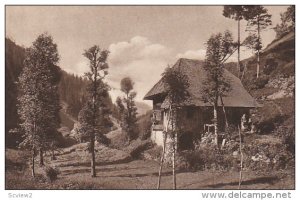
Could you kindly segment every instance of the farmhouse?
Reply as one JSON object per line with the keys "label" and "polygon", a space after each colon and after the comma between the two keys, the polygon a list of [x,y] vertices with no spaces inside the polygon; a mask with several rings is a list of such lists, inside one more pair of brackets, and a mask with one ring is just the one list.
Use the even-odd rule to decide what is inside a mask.
{"label": "farmhouse", "polygon": [[[196,138],[200,138],[207,129],[208,127],[212,126],[213,112],[213,106],[207,102],[204,102],[201,97],[201,88],[206,77],[206,72],[204,68],[204,61],[187,59],[180,58],[172,68],[178,68],[187,75],[189,82],[189,86],[188,91],[190,96],[186,101],[182,102],[182,108],[179,112],[180,117],[179,124],[183,133],[177,138],[179,150],[183,150],[193,148],[193,142]],[[239,79],[228,71],[225,70],[224,75],[230,82],[232,88],[223,99],[224,106],[228,123],[236,126],[241,122],[241,118],[244,114],[249,115],[250,108],[254,108],[259,106],[255,100],[245,89]],[[152,140],[157,144],[163,146],[163,131],[167,124],[168,111],[169,105],[165,87],[161,79],[160,81],[156,83],[150,91],[145,95],[144,100],[153,100],[153,122],[151,136]],[[218,116],[218,126],[220,131],[224,131],[225,127],[225,116],[220,102],[219,101]]]}

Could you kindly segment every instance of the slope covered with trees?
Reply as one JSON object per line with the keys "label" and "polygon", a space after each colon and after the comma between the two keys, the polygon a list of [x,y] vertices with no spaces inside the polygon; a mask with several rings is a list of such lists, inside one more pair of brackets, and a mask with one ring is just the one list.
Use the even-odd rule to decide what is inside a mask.
{"label": "slope covered with trees", "polygon": [[[255,120],[258,127],[258,131],[262,134],[270,134],[280,136],[285,140],[287,144],[294,148],[294,144],[295,112],[295,97],[294,93],[295,89],[295,34],[293,22],[294,16],[292,6],[290,6],[285,13],[282,14],[282,24],[275,27],[276,37],[273,41],[262,50],[260,54],[260,75],[257,79],[257,64],[255,55],[241,61],[241,65],[243,73],[240,77],[243,84],[250,93],[263,107],[256,109]],[[225,67],[238,77],[238,72],[236,69],[237,62],[225,63]],[[287,19],[283,16],[288,16],[289,25],[286,24]],[[281,31],[279,27],[283,27]]]}
{"label": "slope covered with trees", "polygon": [[5,41],[5,92],[6,90],[5,97],[5,130],[6,138],[5,136],[6,141],[5,142],[7,146],[15,146],[17,141],[21,141],[21,136],[15,134],[15,135],[8,134],[9,130],[16,127],[19,120],[17,113],[17,106],[16,108],[17,100],[17,89],[16,82],[20,74],[25,56],[25,49],[17,45],[10,39],[6,38]]}
{"label": "slope covered with trees", "polygon": [[[21,135],[8,133],[10,130],[16,128],[20,120],[17,111],[17,100],[18,88],[17,84],[18,78],[22,71],[24,66],[25,52],[25,48],[18,45],[12,40],[6,37],[5,42],[5,112],[5,132],[6,146],[10,147],[14,147],[23,140],[22,139]],[[68,127],[72,130],[73,121],[78,119],[79,112],[83,106],[86,99],[86,87],[88,83],[88,79],[72,74],[70,74],[60,69],[60,81],[58,87],[61,105],[60,117],[64,119],[61,120],[62,126]],[[108,94],[106,101],[108,106],[112,112],[112,115],[117,118],[118,114],[116,107],[112,102],[111,98]]]}

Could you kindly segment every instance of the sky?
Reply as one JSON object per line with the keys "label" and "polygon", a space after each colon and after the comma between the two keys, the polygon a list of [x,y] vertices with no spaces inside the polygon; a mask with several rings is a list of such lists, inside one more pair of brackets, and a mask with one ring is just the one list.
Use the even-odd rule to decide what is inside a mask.
{"label": "sky", "polygon": [[[145,95],[160,78],[165,68],[169,65],[173,65],[178,58],[205,59],[205,43],[212,34],[229,30],[233,33],[234,38],[237,39],[237,22],[222,15],[223,6],[6,6],[6,35],[18,44],[25,47],[29,47],[39,34],[46,32],[51,35],[58,46],[60,57],[59,67],[72,74],[82,75],[89,70],[88,63],[82,54],[84,50],[94,45],[98,45],[102,48],[110,51],[108,60],[109,68],[109,74],[105,79],[112,88],[110,92],[113,99],[122,94],[120,90],[120,80],[125,77],[131,77],[135,83],[134,88],[137,93],[136,101],[141,101]],[[275,37],[275,33],[272,29],[280,20],[280,13],[285,11],[288,6],[265,6],[272,15],[273,26],[262,32],[263,47],[269,44]],[[245,32],[246,21],[241,21],[241,41],[249,34]],[[252,52],[242,48],[241,59],[251,56]],[[237,61],[237,56],[234,54],[229,61]],[[150,105],[151,101],[143,101]]]}

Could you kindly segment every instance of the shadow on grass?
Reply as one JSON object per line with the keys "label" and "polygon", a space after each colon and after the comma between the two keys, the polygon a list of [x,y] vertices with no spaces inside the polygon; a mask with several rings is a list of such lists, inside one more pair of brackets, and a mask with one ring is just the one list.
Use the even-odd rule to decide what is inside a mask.
{"label": "shadow on grass", "polygon": [[[97,177],[115,177],[132,178],[139,177],[154,176],[158,176],[158,172],[154,172],[152,173],[129,173],[125,174],[107,175],[99,175],[98,173]],[[137,170],[141,168],[131,168],[125,167],[123,168],[111,168],[101,169],[97,169],[97,173],[106,172],[117,172],[122,173],[122,170]],[[78,173],[78,174],[83,173],[90,173],[90,169],[86,169],[88,168],[84,169],[76,169],[64,170],[62,174],[65,176],[70,175],[72,175]],[[172,175],[172,172],[170,171],[166,171],[168,172],[162,172],[161,176],[167,176]]]}
{"label": "shadow on grass", "polygon": [[[155,173],[145,173],[129,174],[124,174],[113,176],[101,176],[104,177],[126,177],[130,178],[141,177],[152,176],[156,176],[156,177],[158,176],[158,172],[153,172]],[[161,175],[164,176],[168,176],[172,175],[172,172],[170,171],[168,172],[162,172]]]}
{"label": "shadow on grass", "polygon": [[[279,179],[278,177],[274,176],[267,176],[265,177],[261,177],[248,180],[242,181],[242,185],[246,185],[263,184],[269,184],[273,185],[275,181],[278,181]],[[212,184],[203,186],[204,187],[216,188],[220,188],[226,186],[238,186],[239,184],[239,182],[237,181],[233,182],[225,183]]]}
{"label": "shadow on grass", "polygon": [[[97,173],[106,172],[110,172],[126,170],[137,170],[142,168],[139,167],[120,167],[116,168],[106,168],[96,169]],[[91,169],[89,168],[85,168],[81,169],[70,169],[64,170],[62,171],[63,175],[69,175],[79,173],[90,173]]]}

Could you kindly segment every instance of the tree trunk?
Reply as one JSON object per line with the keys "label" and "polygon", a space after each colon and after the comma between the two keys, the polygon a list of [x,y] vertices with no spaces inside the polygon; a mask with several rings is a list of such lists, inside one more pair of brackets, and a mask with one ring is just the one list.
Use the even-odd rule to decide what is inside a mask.
{"label": "tree trunk", "polygon": [[35,177],[35,157],[34,159],[35,155],[35,151],[33,147],[32,150],[32,169],[31,173],[32,171],[32,176]]}
{"label": "tree trunk", "polygon": [[258,50],[257,53],[257,79],[259,77],[260,65],[260,50]]}
{"label": "tree trunk", "polygon": [[172,158],[172,166],[173,182],[173,189],[176,189],[176,155],[175,157],[176,151],[176,147],[177,139],[176,141],[177,133],[177,109],[175,109],[177,108],[173,109],[171,113],[172,131],[171,135],[172,137]]}
{"label": "tree trunk", "polygon": [[172,136],[174,137],[173,140],[173,156],[172,163],[173,179],[173,189],[176,190],[176,165],[175,167],[176,161],[176,135]]}
{"label": "tree trunk", "polygon": [[95,137],[94,132],[91,137],[91,146],[90,144],[91,150],[90,148],[91,152],[91,177],[96,177],[95,161]]}
{"label": "tree trunk", "polygon": [[259,22],[260,24],[259,20],[259,16],[257,17],[258,31],[258,42],[257,46],[258,44],[257,51],[257,78],[259,77],[260,65],[260,27]]}
{"label": "tree trunk", "polygon": [[226,113],[224,103],[221,95],[220,98],[222,106],[223,112],[224,114],[226,127],[228,128],[229,126]]}
{"label": "tree trunk", "polygon": [[94,81],[93,96],[93,128],[93,132],[91,134],[91,142],[90,146],[91,156],[91,177],[96,177],[95,160],[95,134],[96,118],[96,114],[97,110],[96,105],[97,85],[97,76],[98,72],[96,64],[94,67],[94,78],[93,83]]}
{"label": "tree trunk", "polygon": [[158,189],[160,188],[161,178],[161,174],[163,166],[164,160],[165,151],[166,145],[166,133],[163,133],[163,148],[161,158],[159,172],[158,176],[159,174],[157,188]]}
{"label": "tree trunk", "polygon": [[239,133],[240,147],[240,160],[241,158],[240,163],[240,170],[239,181],[239,185],[238,189],[239,189],[241,188],[242,178],[243,162],[243,158],[242,147],[242,140],[240,127],[238,127]]}
{"label": "tree trunk", "polygon": [[157,189],[161,188],[160,187],[161,175],[164,159],[165,152],[166,148],[166,144],[168,129],[170,120],[171,110],[171,106],[169,106],[169,113],[167,117],[167,123],[165,128],[164,126],[163,138],[164,136],[163,141],[163,148],[161,160],[160,165],[159,173],[158,182]]}
{"label": "tree trunk", "polygon": [[51,159],[54,160],[56,160],[55,156],[54,149],[52,149],[52,155]]}
{"label": "tree trunk", "polygon": [[237,62],[238,77],[240,78],[241,67],[240,66],[240,19],[238,19],[238,64]]}
{"label": "tree trunk", "polygon": [[214,106],[214,121],[215,135],[215,143],[218,147],[218,125],[217,118],[218,120],[217,111],[217,104],[215,101]]}
{"label": "tree trunk", "polygon": [[243,71],[241,77],[241,81],[243,81],[244,76],[247,70],[247,63],[245,63],[243,69]]}
{"label": "tree trunk", "polygon": [[40,166],[44,166],[44,163],[43,152],[42,148],[39,149],[40,163],[39,162]]}

